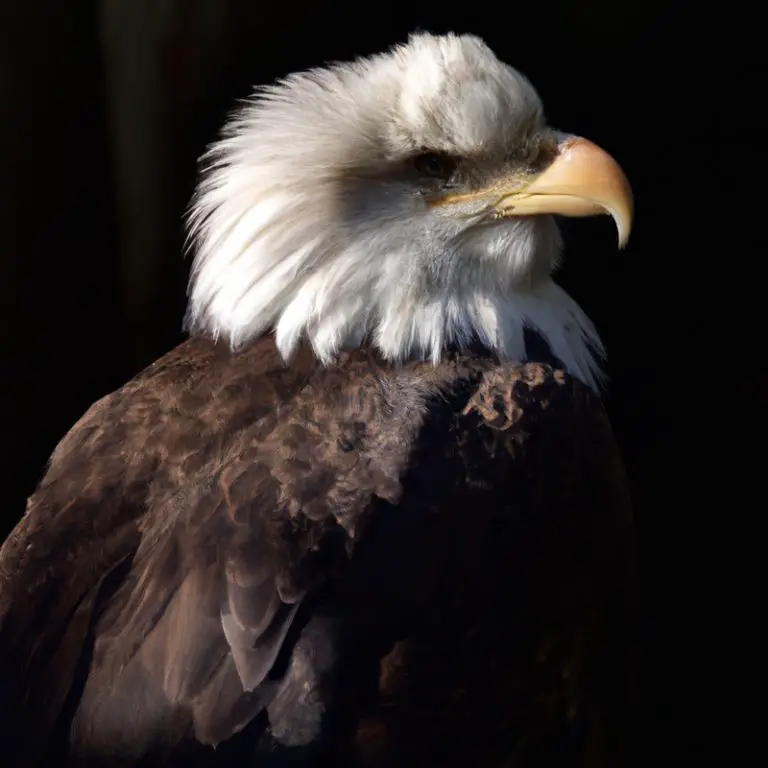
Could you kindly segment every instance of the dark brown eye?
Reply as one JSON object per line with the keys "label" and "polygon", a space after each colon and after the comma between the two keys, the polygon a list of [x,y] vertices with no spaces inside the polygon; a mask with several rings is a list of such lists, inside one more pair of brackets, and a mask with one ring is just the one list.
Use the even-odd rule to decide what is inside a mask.
{"label": "dark brown eye", "polygon": [[414,165],[417,171],[424,175],[437,178],[448,179],[453,173],[457,164],[456,158],[445,154],[433,152],[425,152],[418,155],[414,158]]}

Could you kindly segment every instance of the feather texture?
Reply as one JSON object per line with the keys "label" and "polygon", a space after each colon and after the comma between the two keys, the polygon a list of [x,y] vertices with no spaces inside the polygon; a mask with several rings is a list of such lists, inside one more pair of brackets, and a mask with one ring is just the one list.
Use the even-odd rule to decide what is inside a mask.
{"label": "feather texture", "polygon": [[[232,354],[225,345],[197,338],[177,349],[126,386],[94,405],[60,444],[24,518],[0,551],[0,724],[10,766],[68,758],[72,765],[217,765],[226,755],[307,753],[306,766],[335,756],[338,765],[420,765],[434,752],[436,765],[495,765],[525,736],[541,747],[575,713],[594,720],[589,664],[608,659],[604,643],[619,621],[630,530],[621,467],[597,398],[565,375],[540,365],[502,366],[483,356],[452,354],[439,364],[414,362],[394,367],[367,348],[344,354],[336,367],[324,368],[306,348],[287,369],[268,338]],[[444,733],[468,734],[445,742]]]}
{"label": "feather texture", "polygon": [[524,328],[537,329],[569,372],[596,388],[601,379],[602,344],[593,325],[576,304],[549,277],[559,258],[561,241],[552,217],[512,218],[490,224],[478,211],[462,209],[452,214],[429,205],[420,181],[408,169],[408,159],[426,149],[463,157],[466,183],[472,186],[534,161],[539,144],[550,137],[537,93],[523,76],[502,62],[477,37],[421,34],[388,53],[291,76],[276,85],[261,90],[233,119],[204,159],[202,179],[190,213],[190,233],[195,251],[187,326],[222,337],[235,348],[271,329],[286,361],[305,338],[323,363],[331,364],[342,349],[356,346],[366,337],[386,359],[397,361],[417,357],[438,362],[447,347],[480,341],[505,360],[525,360]]}

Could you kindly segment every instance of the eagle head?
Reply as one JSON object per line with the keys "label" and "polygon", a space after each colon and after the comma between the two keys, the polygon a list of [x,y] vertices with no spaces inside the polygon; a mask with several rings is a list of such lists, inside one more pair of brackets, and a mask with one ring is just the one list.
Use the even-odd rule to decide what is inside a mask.
{"label": "eagle head", "polygon": [[620,246],[626,241],[631,225],[632,199],[628,181],[613,159],[589,141],[557,132],[546,124],[539,95],[522,75],[499,60],[480,38],[472,36],[418,34],[386,53],[300,73],[258,91],[228,122],[221,137],[204,156],[202,176],[190,210],[190,234],[196,250],[190,285],[188,327],[226,338],[234,348],[271,329],[286,360],[304,337],[324,363],[331,363],[340,349],[368,341],[393,362],[415,356],[438,361],[446,347],[479,341],[503,359],[525,359],[524,327],[537,330],[566,368],[591,386],[599,385],[602,347],[594,326],[571,298],[551,280],[562,246],[553,214],[582,216],[609,212],[618,225]]}

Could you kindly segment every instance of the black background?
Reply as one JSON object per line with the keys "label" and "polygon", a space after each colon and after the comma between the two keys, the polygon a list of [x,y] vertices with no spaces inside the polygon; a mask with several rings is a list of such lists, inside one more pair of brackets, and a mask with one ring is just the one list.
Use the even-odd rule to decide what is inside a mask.
{"label": "black background", "polygon": [[[607,0],[539,3],[445,3],[295,2],[251,9],[235,24],[221,59],[178,68],[164,119],[172,129],[164,256],[149,285],[125,286],[116,246],[126,235],[119,223],[97,2],[30,1],[0,10],[0,72],[3,106],[0,153],[0,337],[2,348],[2,532],[16,523],[55,443],[88,406],[180,340],[188,260],[182,259],[181,216],[195,181],[195,160],[237,99],[251,87],[293,70],[381,50],[417,29],[479,33],[500,57],[525,73],[540,91],[551,125],[591,138],[620,160],[637,196],[635,229],[627,250],[617,253],[609,219],[565,221],[566,265],[560,279],[598,325],[609,350],[611,383],[606,402],[628,466],[635,502],[643,577],[642,682],[637,722],[639,764],[666,765],[679,748],[690,758],[712,749],[706,712],[714,702],[713,686],[722,666],[709,640],[724,621],[722,575],[744,536],[743,519],[724,525],[739,509],[730,467],[753,420],[765,380],[763,351],[749,339],[760,305],[752,298],[760,255],[760,220],[747,211],[748,185],[760,141],[750,109],[760,90],[749,85],[749,16],[728,3],[709,13],[702,4],[653,0],[624,4]],[[178,87],[191,70],[202,84],[191,96]],[[129,317],[124,310],[126,292],[141,309]],[[718,501],[722,484],[732,486],[726,502]]]}

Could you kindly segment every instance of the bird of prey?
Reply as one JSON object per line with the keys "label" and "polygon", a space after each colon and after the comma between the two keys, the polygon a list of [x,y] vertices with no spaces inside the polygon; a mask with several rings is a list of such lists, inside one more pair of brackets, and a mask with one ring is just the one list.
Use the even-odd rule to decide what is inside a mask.
{"label": "bird of prey", "polygon": [[4,766],[472,766],[619,765],[627,597],[631,582],[632,526],[623,469],[600,399],[602,347],[596,328],[552,278],[562,248],[555,216],[612,215],[623,245],[630,232],[633,196],[618,164],[595,144],[548,127],[535,88],[475,36],[418,34],[386,53],[296,74],[258,92],[233,116],[204,159],[188,222],[194,254],[185,342],[89,409],[57,446],[24,515],[0,550],[0,725]]}

